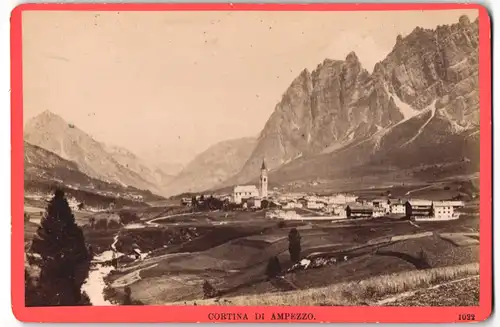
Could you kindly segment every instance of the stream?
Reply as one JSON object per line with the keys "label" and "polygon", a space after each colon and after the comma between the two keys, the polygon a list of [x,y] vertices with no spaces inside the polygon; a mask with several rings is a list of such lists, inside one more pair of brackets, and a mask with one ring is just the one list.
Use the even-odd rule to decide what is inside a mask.
{"label": "stream", "polygon": [[[105,280],[105,279],[115,268],[111,265],[107,264],[114,258],[118,258],[125,255],[117,250],[116,246],[118,242],[120,231],[118,231],[115,235],[112,243],[110,249],[95,255],[91,263],[91,268],[87,278],[82,286],[82,290],[87,294],[93,306],[108,306],[115,305],[104,298],[104,291],[107,286]],[[177,214],[161,217],[148,221],[145,223],[134,223],[124,226],[125,229],[137,229],[146,227],[148,225],[155,225],[155,220],[168,219],[166,218],[193,214],[191,213],[186,213],[184,214]],[[135,251],[139,256],[138,260],[142,260],[146,258],[149,253],[142,253],[139,249],[135,249]]]}
{"label": "stream", "polygon": [[104,290],[106,287],[105,279],[115,268],[110,265],[105,265],[105,263],[110,261],[114,258],[124,254],[117,252],[116,246],[119,235],[119,230],[114,237],[114,241],[111,246],[111,249],[95,255],[92,261],[90,270],[87,278],[82,286],[82,290],[87,294],[93,306],[109,306],[114,304],[104,298]]}

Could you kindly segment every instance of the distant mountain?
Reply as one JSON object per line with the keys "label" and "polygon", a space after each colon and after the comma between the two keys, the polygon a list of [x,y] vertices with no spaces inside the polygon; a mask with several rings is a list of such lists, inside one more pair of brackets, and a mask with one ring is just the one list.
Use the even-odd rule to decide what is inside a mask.
{"label": "distant mountain", "polygon": [[[116,146],[109,146],[107,145],[105,149],[115,160],[128,169],[140,175],[149,182],[157,186],[157,188],[162,189],[168,185],[176,174],[168,174],[161,168],[147,162],[130,151],[124,148]],[[172,171],[173,169],[164,165]]]}
{"label": "distant mountain", "polygon": [[108,146],[94,139],[76,126],[69,124],[59,116],[49,111],[45,111],[27,122],[24,131],[24,140],[56,154],[63,158],[75,163],[82,172],[91,177],[108,182],[116,183],[126,186],[132,186],[157,192],[161,191],[161,184],[168,181],[169,176],[149,167],[131,152],[123,148]]}
{"label": "distant mountain", "polygon": [[116,197],[128,199],[133,199],[140,195],[144,201],[157,201],[163,198],[155,195],[148,191],[140,190],[133,187],[127,187],[114,183],[105,182],[91,177],[80,171],[77,164],[40,147],[24,142],[24,169],[25,191],[32,191],[38,190],[45,191],[50,191],[54,185],[63,186],[69,189],[98,194],[108,197]]}
{"label": "distant mountain", "polygon": [[240,171],[254,149],[256,141],[255,138],[240,138],[221,142],[212,146],[202,153],[196,156],[170,183],[166,191],[167,194],[174,195],[187,192],[197,192],[211,189]]}
{"label": "distant mountain", "polygon": [[416,28],[406,37],[398,36],[394,47],[384,60],[376,64],[372,75],[363,69],[355,53],[351,53],[343,60],[333,60],[327,59],[312,72],[305,70],[290,84],[261,133],[254,150],[240,172],[221,185],[225,186],[255,181],[259,173],[259,164],[264,157],[270,169],[270,182],[283,184],[291,181],[324,178],[346,177],[355,167],[358,175],[368,171],[375,166],[390,169],[401,169],[441,163],[458,162],[466,158],[477,172],[479,160],[478,38],[478,21],[470,22],[467,16],[462,16],[456,24],[439,26],[435,29]]}
{"label": "distant mountain", "polygon": [[179,163],[163,162],[155,162],[155,163],[151,165],[157,168],[155,169],[158,169],[165,174],[169,176],[175,176],[179,174],[183,169],[184,165]]}

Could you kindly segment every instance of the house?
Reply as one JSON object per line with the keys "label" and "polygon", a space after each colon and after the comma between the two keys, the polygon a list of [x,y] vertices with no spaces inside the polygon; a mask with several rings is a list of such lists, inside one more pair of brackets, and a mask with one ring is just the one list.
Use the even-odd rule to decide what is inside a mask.
{"label": "house", "polygon": [[292,210],[288,210],[290,211],[280,211],[278,215],[278,219],[292,220],[295,219],[301,219],[302,217],[294,211]]}
{"label": "house", "polygon": [[306,199],[303,197],[299,198],[297,200],[298,204],[299,203],[303,206],[301,207],[306,207],[307,205],[307,201],[308,203],[307,199]]}
{"label": "house", "polygon": [[302,204],[301,203],[294,200],[289,200],[281,203],[283,209],[289,209],[302,208]]}
{"label": "house", "polygon": [[382,217],[386,215],[387,213],[387,212],[386,208],[380,207],[373,207],[373,217]]}
{"label": "house", "polygon": [[247,200],[248,207],[253,208],[261,208],[262,206],[261,200],[262,199],[253,197],[248,199]]}
{"label": "house", "polygon": [[313,201],[309,200],[311,201],[307,201],[307,208],[310,209],[314,209],[318,210],[324,208],[325,206],[325,204],[321,202],[312,200]]}
{"label": "house", "polygon": [[390,200],[386,199],[376,199],[372,201],[372,204],[374,208],[379,208],[384,210],[386,214],[390,212]]}
{"label": "house", "polygon": [[192,204],[192,199],[190,198],[185,197],[181,199],[181,201],[182,205],[189,206],[193,205]]}
{"label": "house", "polygon": [[335,216],[344,218],[347,217],[346,208],[341,206],[337,206],[333,208],[332,209],[332,214]]}
{"label": "house", "polygon": [[259,192],[256,186],[254,185],[239,185],[234,187],[233,192],[233,202],[237,204],[241,203],[243,199],[248,199],[254,197],[259,197]]}
{"label": "house", "polygon": [[390,201],[389,210],[390,214],[397,215],[405,215],[405,205],[402,201],[398,200],[388,200]]}
{"label": "house", "polygon": [[434,216],[433,214],[435,220],[448,220],[457,219],[459,218],[459,214],[454,211],[454,208],[460,205],[460,204],[455,203],[460,201],[437,201],[433,203]]}
{"label": "house", "polygon": [[452,204],[443,201],[441,202],[434,202],[433,205],[433,211],[434,215],[433,215],[436,220],[446,220],[453,219],[454,213],[454,208]]}
{"label": "house", "polygon": [[350,203],[356,202],[356,201],[358,197],[353,195],[343,194],[337,194],[328,198],[328,203],[332,204],[343,205]]}
{"label": "house", "polygon": [[462,201],[445,201],[449,204],[456,208],[457,207],[464,207],[464,202]]}
{"label": "house", "polygon": [[349,218],[365,218],[372,217],[373,215],[374,209],[372,206],[355,203],[352,203],[346,206],[346,217]]}
{"label": "house", "polygon": [[433,207],[432,208],[433,202],[428,200],[408,200],[405,204],[405,215],[407,219],[411,218],[428,217],[433,216],[433,211],[432,213]]}

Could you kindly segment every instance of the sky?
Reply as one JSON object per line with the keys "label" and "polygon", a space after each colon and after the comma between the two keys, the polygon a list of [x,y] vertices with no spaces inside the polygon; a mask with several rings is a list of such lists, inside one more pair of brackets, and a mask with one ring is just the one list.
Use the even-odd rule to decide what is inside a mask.
{"label": "sky", "polygon": [[477,10],[453,11],[357,12],[62,12],[34,11],[23,13],[23,108],[25,121],[46,110],[53,112],[103,142],[124,147],[151,161],[185,163],[210,146],[222,140],[258,135],[288,86],[305,67],[312,71],[325,59],[344,59],[349,52],[354,51],[365,68],[370,70],[392,50],[398,34],[407,35],[417,26],[428,28],[457,22],[460,15],[467,14],[472,22],[477,16]]}

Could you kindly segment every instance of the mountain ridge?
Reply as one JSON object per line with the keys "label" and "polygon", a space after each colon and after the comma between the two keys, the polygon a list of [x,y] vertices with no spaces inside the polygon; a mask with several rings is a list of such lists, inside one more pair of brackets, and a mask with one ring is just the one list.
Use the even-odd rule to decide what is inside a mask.
{"label": "mountain ridge", "polygon": [[91,136],[74,125],[68,123],[61,117],[47,110],[32,118],[26,123],[24,131],[24,140],[58,155],[65,159],[76,163],[81,171],[91,177],[108,182],[116,183],[126,186],[133,186],[140,189],[148,189],[155,192],[162,192],[154,172],[135,155],[128,150],[114,146],[110,146],[96,140]]}
{"label": "mountain ridge", "polygon": [[[374,66],[372,74],[362,67],[355,53],[349,53],[344,60],[325,59],[312,73],[305,69],[293,80],[262,130],[255,149],[240,173],[217,186],[222,187],[254,181],[259,172],[258,167],[260,158],[265,157],[271,170],[270,182],[273,176],[283,183],[299,178],[318,178],[332,175],[333,171],[346,171],[353,165],[374,165],[380,162],[397,166],[405,167],[439,163],[447,160],[460,161],[464,156],[478,163],[478,138],[468,137],[479,131],[478,67],[478,19],[471,23],[467,16],[461,16],[456,24],[437,26],[434,30],[417,27],[405,37],[399,35],[391,52]],[[423,157],[424,148],[429,154]]]}

